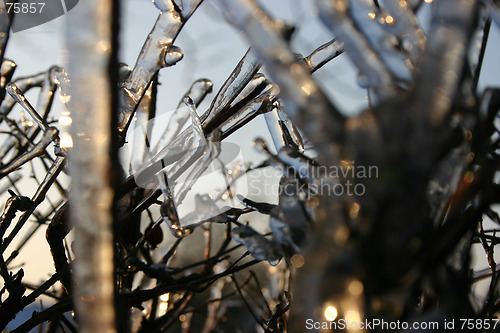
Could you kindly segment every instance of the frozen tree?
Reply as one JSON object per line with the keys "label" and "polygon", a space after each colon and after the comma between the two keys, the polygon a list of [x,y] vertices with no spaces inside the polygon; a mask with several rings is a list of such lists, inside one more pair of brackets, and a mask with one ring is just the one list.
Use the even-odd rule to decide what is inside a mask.
{"label": "frozen tree", "polygon": [[[495,207],[500,197],[498,180],[500,139],[497,116],[500,98],[497,88],[478,89],[491,24],[499,24],[498,0],[315,0],[316,18],[331,33],[331,40],[304,57],[291,46],[296,28],[274,17],[256,0],[212,0],[211,4],[237,31],[242,31],[250,46],[205,110],[200,107],[215,86],[204,77],[194,81],[166,123],[156,116],[158,87],[165,72],[183,58],[183,52],[175,43],[180,32],[190,21],[203,0],[153,0],[159,14],[133,66],[118,62],[119,0],[79,2],[80,15],[68,23],[67,40],[70,61],[68,68],[55,66],[28,77],[15,77],[16,62],[3,57],[13,19],[12,2],[0,3],[1,106],[2,137],[0,175],[9,194],[0,221],[0,274],[3,280],[0,303],[0,329],[43,295],[54,299],[50,306],[34,313],[12,332],[26,332],[38,327],[47,331],[118,332],[280,332],[331,331],[340,318],[355,323],[373,319],[409,323],[438,323],[441,331],[453,319],[472,319],[476,330],[493,331],[500,313],[499,274],[495,256],[500,220]],[[357,115],[348,115],[324,92],[313,73],[341,55],[348,58],[358,73],[357,84],[367,91],[368,107]],[[54,274],[36,286],[25,282],[15,258],[39,228],[46,228],[47,247],[54,261]],[[236,159],[234,147],[226,139],[258,117],[264,117],[272,141],[256,137],[252,143],[264,162],[245,163]],[[238,186],[247,175],[271,168],[279,173],[278,193],[267,201],[257,201],[240,192]],[[470,260],[476,244],[481,245],[490,267],[474,271]],[[485,299],[475,299],[475,287],[484,279],[490,282]],[[54,95],[59,95],[64,105],[57,124],[53,120]],[[32,176],[39,186],[32,194],[17,184]],[[118,153],[127,146],[133,147],[128,166],[118,160]],[[257,228],[255,216],[266,217],[268,228]],[[39,87],[36,104],[26,93]],[[208,189],[199,184],[208,176],[213,186]],[[48,191],[56,192],[57,202],[48,198]],[[173,240],[167,249],[162,245],[169,236]],[[152,129],[162,134],[153,140]],[[189,261],[178,253],[190,253]],[[36,178],[41,168],[45,178]]]}

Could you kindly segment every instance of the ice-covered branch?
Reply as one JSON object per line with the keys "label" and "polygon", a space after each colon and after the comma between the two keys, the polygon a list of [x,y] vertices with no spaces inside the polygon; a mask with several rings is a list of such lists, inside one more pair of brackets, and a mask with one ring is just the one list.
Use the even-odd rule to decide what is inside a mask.
{"label": "ice-covered branch", "polygon": [[118,128],[123,141],[125,136],[125,132],[130,123],[133,114],[146,89],[155,73],[162,68],[175,65],[184,56],[179,47],[172,45],[183,26],[197,7],[201,4],[202,0],[190,1],[185,1],[185,8],[178,8],[176,4],[173,0],[156,0],[155,4],[161,11],[153,28],[146,40],[135,65],[132,71],[119,90],[119,113]]}
{"label": "ice-covered branch", "polygon": [[[275,21],[270,17],[253,0],[241,0],[237,1],[221,0],[229,19],[235,26],[243,31],[270,74],[272,80],[279,85],[280,97],[284,100],[287,112],[294,121],[299,120],[298,125],[305,133],[308,138],[317,145],[318,149],[328,153],[323,156],[331,162],[331,142],[326,148],[325,141],[339,142],[343,134],[343,117],[339,112],[330,102],[313,79],[306,65],[298,61],[295,55],[282,35]],[[324,137],[327,132],[328,139]]]}
{"label": "ice-covered branch", "polygon": [[335,2],[328,0],[316,0],[320,17],[325,25],[333,32],[338,39],[344,42],[344,47],[353,62],[360,72],[362,85],[373,90],[379,99],[383,100],[395,95],[396,89],[391,74],[365,37],[356,27],[353,21],[349,15],[349,4],[348,0],[342,0]]}

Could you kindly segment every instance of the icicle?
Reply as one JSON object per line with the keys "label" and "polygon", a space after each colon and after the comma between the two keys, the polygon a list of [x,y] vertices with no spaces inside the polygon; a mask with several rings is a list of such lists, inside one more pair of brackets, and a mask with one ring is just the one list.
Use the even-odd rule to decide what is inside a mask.
{"label": "icicle", "polygon": [[190,173],[189,173],[178,191],[178,194],[176,198],[176,203],[180,205],[183,201],[188,191],[190,191],[194,184],[202,175],[206,171],[210,165],[214,160],[220,153],[221,149],[220,140],[220,133],[218,136],[212,137],[208,139],[208,143],[206,147],[200,160],[195,162]]}
{"label": "icicle", "polygon": [[282,129],[280,125],[280,120],[278,114],[278,108],[274,107],[271,111],[264,114],[264,117],[270,134],[275,147],[278,152],[285,144]]}
{"label": "icicle", "polygon": [[[177,193],[176,199],[175,201],[178,205],[182,203],[188,191],[192,188],[195,183],[207,169],[212,162],[220,153],[220,134],[217,133],[209,137],[207,142],[204,135],[202,126],[197,114],[195,106],[192,100],[188,96],[185,98],[185,102],[189,109],[192,120],[192,130],[193,138],[195,138],[195,144],[185,156],[189,156],[189,160],[198,153],[198,149],[202,150],[201,159],[193,163],[192,168]],[[185,165],[178,164],[173,166],[169,172],[174,175],[180,168],[184,168]]]}
{"label": "icicle", "polygon": [[296,151],[293,147],[286,145],[280,148],[277,154],[273,154],[269,149],[266,142],[261,138],[256,138],[252,144],[259,152],[264,153],[269,157],[269,164],[281,170],[286,175],[288,171],[294,170],[295,173],[302,178],[302,180],[314,187],[317,182],[317,177],[320,177],[319,172],[315,172],[314,167],[318,166],[317,162],[306,156]]}
{"label": "icicle", "polygon": [[179,103],[176,109],[170,118],[168,123],[158,142],[152,151],[152,153],[156,153],[177,137],[183,127],[190,116],[189,110],[184,102],[185,97],[189,96],[196,107],[202,102],[206,95],[212,91],[213,83],[207,79],[200,79],[195,81]]}
{"label": "icicle", "polygon": [[132,154],[130,164],[130,168],[132,173],[136,172],[144,163],[145,159],[149,157],[149,148],[146,144],[151,140],[150,125],[148,124],[150,117],[150,112],[152,107],[153,91],[154,88],[152,83],[144,95],[137,109],[135,119],[135,127],[132,145]]}
{"label": "icicle", "polygon": [[274,213],[272,212],[277,209],[278,206],[276,205],[263,202],[256,202],[238,194],[237,198],[240,202],[242,204],[246,207],[258,212],[262,214],[270,215]]}
{"label": "icicle", "polygon": [[274,104],[273,110],[264,114],[265,119],[275,147],[276,151],[280,151],[281,148],[285,146],[290,146],[295,148],[299,151],[304,151],[304,148],[302,140],[297,130],[290,121],[286,115],[281,109],[279,101],[276,101]]}
{"label": "icicle", "polygon": [[[175,177],[176,180],[181,173],[185,172],[190,165],[189,161],[194,160],[199,158],[207,148],[207,144],[200,121],[198,117],[194,103],[189,96],[185,96],[184,101],[189,110],[192,121],[191,127],[187,133],[190,134],[187,140],[179,142],[175,140],[156,155],[153,160],[156,160],[161,153],[166,150],[169,152],[173,152],[175,161],[168,171],[169,177]],[[162,158],[162,161],[168,159],[168,155]],[[164,163],[163,167],[171,163]],[[185,194],[186,193],[182,192],[178,195]],[[176,202],[180,203],[182,200]]]}
{"label": "icicle", "polygon": [[[269,204],[264,202],[256,202],[240,195],[237,196],[238,200],[245,206],[262,214],[271,215],[270,225],[273,235],[273,239],[274,243],[279,245],[281,251],[288,259],[295,253],[300,253],[300,246],[303,242],[306,236],[308,229],[308,220],[303,206],[295,192],[300,185],[294,182],[297,181],[287,177],[282,177],[280,184],[280,197],[278,205]],[[291,191],[289,186],[293,186]]]}
{"label": "icicle", "polygon": [[179,238],[187,236],[192,232],[192,229],[185,228],[181,227],[178,216],[176,207],[170,191],[168,187],[168,181],[162,180],[163,184],[162,188],[165,198],[165,200],[159,209],[164,220],[167,224],[171,231],[174,236]]}
{"label": "icicle", "polygon": [[282,108],[281,104],[279,104],[277,109],[278,111],[278,116],[282,124],[286,125],[287,128],[295,145],[296,145],[300,152],[304,152],[305,151],[305,147],[304,142],[301,135],[298,130],[294,125]]}

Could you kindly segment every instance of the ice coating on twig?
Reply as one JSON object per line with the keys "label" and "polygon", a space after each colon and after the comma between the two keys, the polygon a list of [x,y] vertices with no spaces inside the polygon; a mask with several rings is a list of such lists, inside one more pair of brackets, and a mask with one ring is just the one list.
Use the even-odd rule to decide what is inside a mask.
{"label": "ice coating on twig", "polygon": [[366,86],[373,90],[379,99],[383,100],[396,94],[395,87],[390,73],[375,51],[370,45],[361,32],[357,30],[352,19],[348,15],[348,0],[341,0],[334,3],[328,0],[316,0],[318,8],[319,15],[322,21],[336,36],[340,40],[344,41],[344,47],[354,64],[359,70],[366,80]]}
{"label": "ice coating on twig", "polygon": [[382,12],[376,10],[369,0],[348,0],[348,12],[350,17],[359,31],[363,34],[371,46],[377,53],[387,69],[389,70],[393,77],[400,81],[407,83],[411,80],[412,74],[407,61],[407,56],[400,52],[396,47],[397,41],[395,37],[383,28],[384,25],[393,26],[395,18]]}
{"label": "ice coating on twig", "polygon": [[273,237],[284,249],[285,255],[290,256],[292,254],[301,252],[300,247],[304,243],[309,227],[307,214],[299,197],[300,185],[298,179],[292,176],[285,174],[280,180],[280,191],[278,207],[278,214],[271,216],[270,226],[273,233]]}
{"label": "ice coating on twig", "polygon": [[43,119],[33,107],[25,97],[20,89],[13,83],[9,83],[6,87],[7,91],[11,97],[25,109],[34,121],[35,121],[42,131],[47,131],[48,127],[47,123]]}
{"label": "ice coating on twig", "polygon": [[252,94],[255,93],[256,89],[260,86],[269,84],[269,83],[266,78],[262,73],[256,73],[253,77],[245,86],[241,91],[231,103],[231,107],[233,107],[247,98]]}
{"label": "ice coating on twig", "polygon": [[417,80],[416,101],[420,102],[420,109],[425,110],[432,126],[440,126],[445,120],[451,109],[451,103],[456,93],[464,61],[464,54],[463,50],[467,47],[473,31],[473,15],[477,9],[476,1],[464,0],[441,0],[433,3],[433,14],[429,39],[426,46],[426,50],[421,65],[421,74]]}
{"label": "ice coating on twig", "polygon": [[344,42],[334,39],[317,48],[308,56],[304,58],[311,72],[313,73],[331,60],[343,53],[344,49]]}
{"label": "ice coating on twig", "polygon": [[468,55],[467,59],[473,75],[472,90],[476,91],[478,85],[482,67],[484,59],[488,40],[491,27],[491,18],[486,10],[481,10],[478,21],[477,28],[474,33],[470,42]]}
{"label": "ice coating on twig", "polygon": [[278,151],[285,146],[289,145],[302,152],[304,151],[304,146],[301,137],[297,130],[293,125],[286,115],[281,109],[279,101],[275,101],[272,111],[265,113],[264,115],[268,129],[271,135],[276,151]]}
{"label": "ice coating on twig", "polygon": [[395,0],[384,0],[383,5],[390,15],[392,24],[388,24],[386,19],[386,24],[382,25],[389,31],[394,30],[399,38],[401,39],[403,48],[408,53],[413,64],[415,64],[420,55],[423,53],[427,39],[424,32],[419,25],[418,20],[407,1]]}
{"label": "ice coating on twig", "polygon": [[236,131],[258,115],[258,114],[265,113],[271,110],[273,103],[277,98],[280,89],[275,85],[270,84],[261,94],[249,102],[244,106],[230,113],[229,117],[222,122],[218,127],[221,131],[223,139]]}
{"label": "ice coating on twig", "polygon": [[149,157],[149,140],[151,140],[151,126],[149,123],[151,110],[154,106],[151,105],[153,98],[153,82],[144,95],[137,109],[134,123],[135,125],[134,135],[132,145],[132,152],[130,164],[131,172],[133,173],[139,169],[144,163],[145,159]]}
{"label": "ice coating on twig", "polygon": [[132,116],[139,102],[154,74],[159,70],[164,67],[173,65],[182,58],[182,51],[177,47],[172,45],[179,33],[185,23],[202,0],[198,0],[190,2],[189,9],[184,12],[180,13],[172,0],[156,1],[155,5],[160,8],[161,12],[152,30],[148,36],[135,65],[132,71],[119,90],[119,115],[118,128],[124,138],[124,133],[129,124]]}
{"label": "ice coating on twig", "polygon": [[217,125],[217,118],[227,109],[230,104],[243,89],[251,80],[257,72],[260,67],[260,62],[253,50],[249,49],[220,89],[208,110],[202,115],[201,120],[205,127],[210,129]]}
{"label": "ice coating on twig", "polygon": [[[179,103],[176,109],[170,118],[166,127],[159,139],[158,142],[152,151],[153,154],[157,152],[163,148],[174,139],[178,135],[190,116],[189,110],[186,105],[183,98]],[[189,96],[193,102],[196,107],[203,101],[207,94],[212,91],[213,85],[211,81],[207,79],[199,79],[193,83],[189,90],[184,96]]]}
{"label": "ice coating on twig", "polygon": [[6,59],[2,61],[0,68],[0,75],[1,73],[0,82],[0,88],[2,89],[1,94],[4,94],[1,96],[1,100],[3,100],[5,92],[4,90],[7,83],[10,82],[17,66],[15,62],[14,62],[10,60]]}
{"label": "ice coating on twig", "polygon": [[207,146],[207,144],[200,121],[197,114],[196,109],[193,102],[189,96],[185,96],[184,101],[189,110],[192,121],[191,126],[157,154],[153,157],[152,162],[143,169],[146,169],[153,164],[157,162],[161,163],[161,170],[170,165],[171,165],[168,171],[168,176],[177,179],[182,173],[186,171],[190,164],[188,162],[199,158],[203,153]]}
{"label": "ice coating on twig", "polygon": [[279,123],[280,120],[278,114],[277,107],[274,107],[271,111],[264,114],[264,117],[270,134],[275,147],[277,152],[285,144],[281,127]]}
{"label": "ice coating on twig", "polygon": [[[161,179],[160,181],[165,199],[163,203],[160,208],[160,211],[163,219],[166,223],[174,236],[179,238],[184,237],[190,234],[192,230],[184,228],[180,225],[179,217],[177,211],[171,192],[168,186],[168,181],[165,179]],[[163,173],[160,177],[166,177],[166,173]]]}
{"label": "ice coating on twig", "polygon": [[203,174],[218,155],[220,154],[221,150],[220,139],[214,138],[216,139],[209,139],[208,143],[203,152],[203,154],[199,160],[195,162],[193,167],[182,184],[180,188],[177,192],[176,201],[177,204],[181,204],[183,201],[188,191],[190,191],[194,184]]}
{"label": "ice coating on twig", "polygon": [[[43,72],[32,76],[20,78],[13,81],[20,90],[25,92],[34,87],[38,87],[42,85],[46,77],[47,72]],[[0,114],[7,116],[10,112],[16,103],[16,101],[12,98],[5,98],[2,102],[0,106]],[[0,120],[1,122],[1,117]]]}
{"label": "ice coating on twig", "polygon": [[[331,152],[331,143],[327,148],[324,144],[325,140],[324,133],[329,133],[333,142],[337,142],[343,131],[342,127],[343,117],[340,113],[330,102],[312,78],[308,68],[303,62],[299,62],[287,43],[275,21],[270,18],[254,1],[248,0],[233,1],[229,0],[221,0],[226,13],[233,24],[243,31],[252,44],[255,51],[263,62],[273,81],[279,85],[280,91],[280,97],[284,100],[287,111],[294,121],[300,119],[300,126],[304,131],[309,139],[318,144],[318,148]],[[333,154],[329,153],[324,158],[331,158]]]}
{"label": "ice coating on twig", "polygon": [[275,266],[278,264],[281,257],[277,252],[276,248],[275,243],[256,231],[248,225],[239,225],[231,230],[231,234],[233,239],[247,248],[251,255],[256,259],[264,261],[268,261],[270,265]]}
{"label": "ice coating on twig", "polygon": [[52,164],[50,168],[46,174],[43,180],[39,185],[35,193],[31,199],[33,203],[27,211],[21,216],[16,224],[7,237],[6,236],[0,246],[0,255],[3,254],[6,249],[28,220],[37,207],[37,206],[41,204],[45,197],[48,191],[54,182],[56,182],[56,179],[63,169],[65,164],[65,157],[57,157]]}
{"label": "ice coating on twig", "polygon": [[[175,200],[177,204],[182,203],[187,193],[192,187],[194,183],[198,180],[212,162],[220,153],[220,134],[210,137],[206,141],[204,135],[202,126],[197,114],[195,106],[192,100],[187,96],[184,101],[189,108],[192,120],[192,129],[193,137],[198,141],[195,146],[192,146],[189,153],[195,153],[198,148],[203,150],[201,158],[195,162],[193,166],[177,193]],[[175,165],[174,165],[171,172],[174,174],[177,169]]]}
{"label": "ice coating on twig", "polygon": [[298,130],[289,118],[280,103],[278,106],[277,110],[278,112],[278,116],[282,124],[286,126],[288,130],[295,145],[296,145],[300,152],[304,152],[305,148],[304,140]]}
{"label": "ice coating on twig", "polygon": [[[59,153],[64,154],[65,150],[64,149],[73,147],[73,139],[70,133],[70,127],[72,123],[71,110],[72,106],[71,99],[71,83],[67,72],[64,68],[58,67],[53,67],[49,73],[48,81],[50,82],[58,88],[60,100],[63,104],[64,108],[61,112],[61,116],[59,118],[60,140],[57,149]],[[46,89],[46,85],[51,87],[51,84],[47,85],[47,79],[42,89]],[[42,94],[40,98],[44,98]]]}
{"label": "ice coating on twig", "polygon": [[[40,116],[43,120],[47,118],[53,100],[56,85],[52,78],[54,72],[60,69],[60,67],[54,66],[46,72],[31,77],[18,79],[14,81],[16,85],[22,91],[26,91],[34,87],[40,86],[41,90],[39,96],[36,110],[40,110]],[[9,137],[0,148],[0,157],[2,158],[6,156],[6,154],[18,144],[22,146],[28,145],[36,134],[38,130],[38,126],[32,126],[27,129],[27,133],[19,138]],[[9,113],[17,102],[14,98],[5,98],[0,109],[2,113],[7,114]],[[3,120],[0,116],[0,122]],[[44,80],[40,80],[43,76]]]}

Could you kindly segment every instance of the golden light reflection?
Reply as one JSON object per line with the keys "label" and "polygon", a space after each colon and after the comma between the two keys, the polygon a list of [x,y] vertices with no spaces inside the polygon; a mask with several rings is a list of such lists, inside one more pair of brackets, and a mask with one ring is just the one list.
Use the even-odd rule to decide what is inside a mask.
{"label": "golden light reflection", "polygon": [[337,317],[338,313],[337,309],[333,306],[332,307],[331,305],[326,307],[324,312],[324,316],[327,321],[334,321]]}
{"label": "golden light reflection", "polygon": [[334,234],[334,240],[337,246],[343,246],[346,244],[350,234],[349,230],[346,226],[342,226],[337,228]]}
{"label": "golden light reflection", "polygon": [[342,160],[340,162],[340,166],[341,168],[346,170],[348,171],[352,168],[354,163],[352,162],[354,161]]}
{"label": "golden light reflection", "polygon": [[62,126],[70,126],[72,122],[72,118],[69,116],[61,116],[59,119],[59,125]]}
{"label": "golden light reflection", "polygon": [[308,95],[311,95],[312,87],[308,84],[304,84],[303,86],[302,84],[301,90]]}
{"label": "golden light reflection", "polygon": [[279,269],[275,266],[268,266],[268,270],[270,274],[274,274],[278,273]]}
{"label": "golden light reflection", "polygon": [[354,203],[351,208],[350,207],[349,214],[351,219],[355,219],[358,215],[359,214],[360,206],[358,203]]}
{"label": "golden light reflection", "polygon": [[354,322],[358,323],[361,321],[361,317],[359,312],[354,310],[351,310],[346,313],[345,319],[350,322]]}
{"label": "golden light reflection", "polygon": [[73,143],[72,136],[68,133],[62,133],[60,137],[60,141],[59,144],[61,148],[69,148],[73,147]]}
{"label": "golden light reflection", "polygon": [[335,7],[336,11],[341,12],[345,12],[348,8],[348,2],[344,0],[335,0],[333,3],[333,4]]}
{"label": "golden light reflection", "polygon": [[160,296],[160,300],[163,302],[168,302],[170,298],[170,297],[169,293],[165,293],[167,294],[164,294]]}
{"label": "golden light reflection", "polygon": [[391,24],[394,23],[394,18],[392,16],[388,15],[389,16],[386,16],[385,20],[387,24]]}
{"label": "golden light reflection", "polygon": [[67,104],[69,103],[71,99],[71,95],[62,95],[61,93],[60,98],[60,99],[63,104]]}
{"label": "golden light reflection", "polygon": [[300,254],[294,254],[290,260],[291,263],[293,267],[298,268],[302,267],[305,263],[305,261],[304,257]]}
{"label": "golden light reflection", "polygon": [[168,310],[169,306],[169,301],[170,297],[169,293],[165,293],[167,294],[164,294],[159,297],[160,301],[158,307],[160,316],[164,315]]}
{"label": "golden light reflection", "polygon": [[474,153],[470,152],[467,156],[467,163],[472,163],[472,160],[473,162],[475,156]]}
{"label": "golden light reflection", "polygon": [[376,15],[375,13],[371,12],[369,13],[368,14],[368,15],[371,20],[375,19]]}
{"label": "golden light reflection", "polygon": [[363,285],[360,281],[356,280],[353,280],[353,281],[349,283],[348,288],[349,292],[354,295],[361,295],[363,291]]}
{"label": "golden light reflection", "polygon": [[434,1],[432,0],[423,0],[427,3],[431,3]]}
{"label": "golden light reflection", "polygon": [[400,7],[406,8],[405,7],[407,6],[407,2],[405,0],[401,0],[399,3]]}
{"label": "golden light reflection", "polygon": [[96,45],[96,51],[99,53],[105,53],[109,51],[111,47],[111,43],[110,42],[105,40],[100,40]]}
{"label": "golden light reflection", "polygon": [[169,304],[167,303],[161,303],[160,302],[159,307],[161,314],[159,315],[162,315],[167,312]]}
{"label": "golden light reflection", "polygon": [[290,67],[290,71],[294,73],[300,73],[301,69],[300,65],[295,63],[296,64],[292,64]]}

